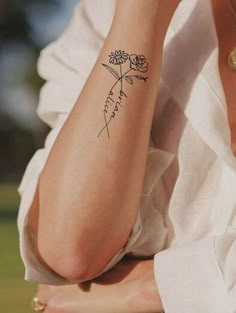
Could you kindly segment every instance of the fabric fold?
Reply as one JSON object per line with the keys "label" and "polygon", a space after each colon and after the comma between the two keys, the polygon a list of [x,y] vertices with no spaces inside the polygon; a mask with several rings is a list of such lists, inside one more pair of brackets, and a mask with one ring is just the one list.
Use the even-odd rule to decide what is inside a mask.
{"label": "fabric fold", "polygon": [[209,235],[196,241],[188,243],[182,246],[164,250],[155,255],[154,260],[154,273],[158,288],[162,301],[164,307],[165,313],[197,313],[202,312],[213,313],[234,313],[235,311],[230,302],[230,298],[217,263],[213,247],[214,237]]}

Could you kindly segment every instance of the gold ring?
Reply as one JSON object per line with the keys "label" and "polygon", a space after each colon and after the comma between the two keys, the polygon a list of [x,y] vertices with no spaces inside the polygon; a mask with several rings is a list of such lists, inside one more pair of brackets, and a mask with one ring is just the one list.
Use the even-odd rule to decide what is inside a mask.
{"label": "gold ring", "polygon": [[34,297],[32,301],[32,307],[34,311],[39,312],[44,312],[44,309],[45,311],[47,305],[42,303],[38,298],[39,297]]}

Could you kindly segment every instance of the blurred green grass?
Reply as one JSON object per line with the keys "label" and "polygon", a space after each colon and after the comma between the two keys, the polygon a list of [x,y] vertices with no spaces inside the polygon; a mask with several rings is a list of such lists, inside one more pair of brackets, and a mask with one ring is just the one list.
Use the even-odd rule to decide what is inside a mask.
{"label": "blurred green grass", "polygon": [[0,184],[0,249],[1,253],[0,258],[0,296],[1,312],[8,313],[28,313],[32,312],[30,305],[32,297],[37,289],[35,285],[24,280],[24,267],[19,254],[19,239],[16,222],[17,214],[19,207],[19,201],[20,199],[17,191],[18,183],[14,184]]}

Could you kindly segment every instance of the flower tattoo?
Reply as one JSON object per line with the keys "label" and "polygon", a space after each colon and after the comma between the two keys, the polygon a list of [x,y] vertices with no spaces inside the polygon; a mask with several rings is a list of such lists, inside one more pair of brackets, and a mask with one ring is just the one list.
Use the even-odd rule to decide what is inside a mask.
{"label": "flower tattoo", "polygon": [[111,55],[109,55],[110,59],[109,62],[116,65],[122,64],[126,62],[128,60],[129,56],[128,54],[123,51],[119,50],[118,51],[116,50],[115,52],[111,52]]}
{"label": "flower tattoo", "polygon": [[139,71],[144,73],[148,71],[148,63],[146,61],[145,57],[142,55],[137,55],[133,54],[129,56],[130,62],[130,68],[132,68],[134,70]]}
{"label": "flower tattoo", "polygon": [[[146,59],[143,55],[131,54],[126,53],[124,50],[115,50],[115,52],[111,52],[109,56],[109,63],[113,65],[113,67],[107,64],[102,64],[113,76],[116,79],[115,82],[109,91],[107,98],[106,98],[103,110],[105,125],[100,131],[97,136],[98,138],[105,128],[109,139],[109,132],[108,125],[115,117],[122,106],[124,98],[129,98],[124,91],[125,82],[133,86],[135,79],[146,82],[148,78],[141,75],[136,72],[147,73],[149,64]],[[123,70],[121,66],[128,62],[129,64],[126,70]],[[114,66],[119,66],[119,74],[118,72]],[[119,84],[119,90],[116,89]],[[109,117],[108,122],[107,117]],[[134,73],[130,72],[134,71]]]}

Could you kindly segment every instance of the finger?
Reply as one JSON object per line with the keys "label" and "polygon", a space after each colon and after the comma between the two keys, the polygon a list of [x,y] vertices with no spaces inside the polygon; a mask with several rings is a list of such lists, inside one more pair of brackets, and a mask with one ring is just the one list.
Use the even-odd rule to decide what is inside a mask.
{"label": "finger", "polygon": [[48,290],[49,289],[49,285],[43,284],[39,284],[37,288],[37,292],[40,292],[44,290]]}
{"label": "finger", "polygon": [[[64,297],[63,293],[57,292],[48,302],[46,307],[43,313],[64,313],[71,312],[70,308],[70,304],[68,302],[66,297]],[[78,313],[78,310],[76,310],[76,313]]]}
{"label": "finger", "polygon": [[55,286],[47,285],[40,285],[37,292],[36,296],[38,297],[39,301],[46,304],[49,300],[55,293],[56,292],[56,288]]}

